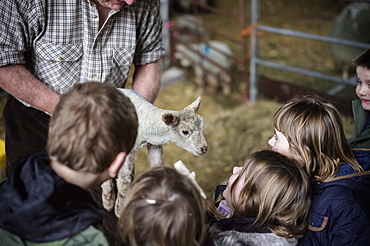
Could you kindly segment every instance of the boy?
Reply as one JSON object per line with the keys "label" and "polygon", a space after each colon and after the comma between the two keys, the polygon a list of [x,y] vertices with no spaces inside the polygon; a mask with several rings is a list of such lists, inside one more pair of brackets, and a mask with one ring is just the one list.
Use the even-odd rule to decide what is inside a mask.
{"label": "boy", "polygon": [[131,151],[136,139],[138,125],[136,111],[129,99],[111,85],[94,82],[75,85],[72,90],[62,96],[50,121],[46,152],[35,153],[18,161],[10,170],[7,179],[0,184],[0,245],[29,244],[27,243],[46,244],[53,242],[53,245],[65,244],[70,245],[108,245],[108,240],[99,228],[102,218],[103,211],[93,200],[88,190],[115,176],[123,164],[127,154]]}
{"label": "boy", "polygon": [[355,125],[355,129],[354,133],[352,137],[347,140],[350,146],[353,151],[356,158],[359,163],[364,169],[364,170],[368,170],[370,165],[370,97],[370,49],[368,49],[352,60],[353,64],[356,68],[357,77],[358,83],[356,87],[356,93],[359,99],[354,100],[352,103],[352,107]]}

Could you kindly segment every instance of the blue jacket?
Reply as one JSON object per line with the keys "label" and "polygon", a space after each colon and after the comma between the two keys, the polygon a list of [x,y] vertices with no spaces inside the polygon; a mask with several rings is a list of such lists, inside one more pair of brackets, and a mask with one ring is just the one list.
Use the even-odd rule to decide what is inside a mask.
{"label": "blue jacket", "polygon": [[352,151],[358,163],[364,170],[365,171],[369,171],[370,169],[370,149],[352,149]]}
{"label": "blue jacket", "polygon": [[[92,199],[88,191],[67,182],[56,174],[49,165],[50,161],[46,153],[37,153],[15,163],[10,170],[8,176],[0,185],[0,217],[1,239],[8,232],[21,238],[22,240],[37,243],[53,242],[66,239],[72,237],[93,226],[99,225],[101,221],[103,212]],[[104,235],[100,230],[99,236]]]}
{"label": "blue jacket", "polygon": [[329,179],[324,182],[313,182],[313,195],[311,209],[308,218],[309,227],[307,231],[299,242],[299,245],[306,245],[313,246],[317,245],[328,246],[332,245],[337,246],[345,245],[358,246],[370,245],[370,171],[359,173],[355,173],[353,169],[346,163],[341,166],[338,174],[335,178]]}

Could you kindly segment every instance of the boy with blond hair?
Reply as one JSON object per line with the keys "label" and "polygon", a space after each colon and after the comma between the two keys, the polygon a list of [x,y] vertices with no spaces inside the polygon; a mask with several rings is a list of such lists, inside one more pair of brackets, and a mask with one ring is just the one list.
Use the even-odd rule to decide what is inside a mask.
{"label": "boy with blond hair", "polygon": [[93,201],[89,190],[114,177],[122,166],[127,155],[131,150],[136,140],[138,124],[135,108],[127,97],[111,85],[94,82],[75,85],[72,90],[62,96],[50,121],[46,151],[33,154],[18,161],[11,168],[7,178],[0,185],[0,245],[47,244],[53,242],[53,245],[109,245],[109,241],[100,226],[102,220],[103,210]]}

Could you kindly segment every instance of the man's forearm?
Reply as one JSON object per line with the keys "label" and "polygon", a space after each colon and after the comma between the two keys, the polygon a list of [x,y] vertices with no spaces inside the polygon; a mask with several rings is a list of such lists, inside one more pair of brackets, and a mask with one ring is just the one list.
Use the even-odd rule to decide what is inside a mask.
{"label": "man's forearm", "polygon": [[133,90],[137,91],[137,92],[147,100],[152,103],[154,102],[157,96],[160,89],[161,80],[161,60],[144,65],[136,66],[134,75],[133,80]]}
{"label": "man's forearm", "polygon": [[7,65],[9,66],[0,67],[0,87],[13,96],[22,100],[37,108],[52,114],[56,105],[59,101],[59,95],[53,91],[41,82],[34,77],[23,65]]}

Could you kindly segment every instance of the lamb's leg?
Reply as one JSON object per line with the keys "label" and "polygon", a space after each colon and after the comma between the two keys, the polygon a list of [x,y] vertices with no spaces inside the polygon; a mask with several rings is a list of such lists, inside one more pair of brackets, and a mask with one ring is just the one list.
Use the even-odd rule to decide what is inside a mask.
{"label": "lamb's leg", "polygon": [[107,211],[111,211],[113,209],[116,199],[116,190],[115,185],[113,179],[111,179],[106,181],[101,185],[102,191],[102,202],[103,206]]}
{"label": "lamb's leg", "polygon": [[122,167],[118,173],[116,180],[117,188],[118,191],[117,198],[115,205],[115,213],[117,217],[120,217],[120,215],[122,211],[122,204],[129,186],[132,182],[134,177],[134,164],[135,152],[131,152],[126,158],[125,162]]}
{"label": "lamb's leg", "polygon": [[222,84],[222,89],[224,90],[222,90],[224,95],[229,95],[231,91],[232,84],[231,80],[231,76],[228,74],[224,72],[223,71],[221,77],[222,79],[220,80]]}
{"label": "lamb's leg", "polygon": [[202,92],[204,91],[206,84],[205,86],[203,75],[202,69],[198,67],[198,66],[197,64],[194,68],[195,79],[195,83],[198,88],[199,91]]}
{"label": "lamb's leg", "polygon": [[207,81],[207,88],[209,92],[213,94],[213,93],[217,93],[219,88],[219,81],[217,76],[212,73],[209,73],[207,77],[206,75]]}
{"label": "lamb's leg", "polygon": [[161,145],[150,145],[146,148],[148,148],[148,159],[151,167],[156,166],[154,165],[159,165],[163,164],[162,155],[163,157],[163,149]]}

